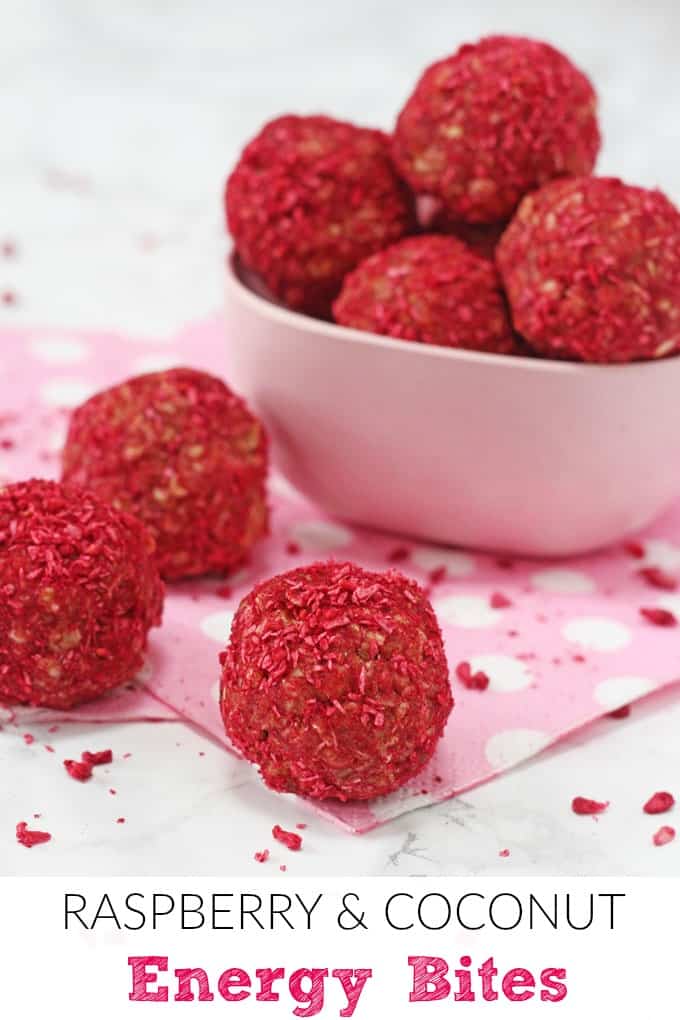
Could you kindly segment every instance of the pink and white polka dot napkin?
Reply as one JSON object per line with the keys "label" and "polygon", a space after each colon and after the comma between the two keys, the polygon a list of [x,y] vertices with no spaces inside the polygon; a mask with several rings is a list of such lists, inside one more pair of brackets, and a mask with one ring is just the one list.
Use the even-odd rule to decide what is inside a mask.
{"label": "pink and white polka dot napkin", "polygon": [[[444,635],[457,705],[431,767],[397,794],[365,805],[318,804],[317,811],[358,833],[414,808],[449,798],[527,759],[574,730],[649,693],[680,680],[680,627],[654,625],[640,610],[663,608],[680,617],[680,590],[669,590],[668,579],[680,575],[680,505],[660,520],[636,544],[557,564],[503,559],[409,542],[330,520],[275,478],[272,483],[273,535],[256,550],[250,564],[229,581],[230,595],[216,594],[225,584],[212,578],[170,587],[162,630],[154,632],[141,684],[68,714],[68,718],[107,720],[185,718],[225,744],[218,709],[218,653],[227,641],[231,619],[241,597],[260,579],[311,560],[328,557],[354,560],[376,570],[395,564],[429,588]],[[67,333],[52,330],[3,332],[0,353],[0,479],[14,480],[31,475],[55,477],[67,422],[66,410],[96,390],[136,373],[184,363],[228,377],[228,348],[219,319],[190,326],[170,342],[139,340],[102,333]],[[489,679],[485,690],[468,690],[455,673],[462,661]],[[16,717],[22,722],[57,717],[54,713],[21,710]]]}

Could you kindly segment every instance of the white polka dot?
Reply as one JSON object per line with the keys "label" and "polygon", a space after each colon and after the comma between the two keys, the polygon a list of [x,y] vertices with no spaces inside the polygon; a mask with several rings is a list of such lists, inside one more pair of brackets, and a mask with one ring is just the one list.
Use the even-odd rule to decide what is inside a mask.
{"label": "white polka dot", "polygon": [[141,668],[135,676],[135,682],[139,684],[146,684],[153,678],[153,668],[150,660],[147,656]]}
{"label": "white polka dot", "polygon": [[508,768],[530,757],[545,748],[550,742],[550,738],[545,732],[531,729],[513,729],[499,732],[488,740],[485,747],[485,756],[490,765],[495,769]]}
{"label": "white polka dot", "polygon": [[489,689],[498,693],[508,693],[521,690],[531,685],[534,679],[532,674],[523,662],[511,656],[500,654],[483,654],[471,657],[470,664],[473,672],[482,671],[489,677]]}
{"label": "white polka dot", "polygon": [[444,565],[450,576],[459,577],[468,575],[475,570],[475,561],[470,555],[454,550],[430,546],[415,549],[412,558],[414,563],[426,571],[430,571]]}
{"label": "white polka dot", "polygon": [[298,525],[291,531],[291,537],[301,545],[306,551],[321,552],[329,552],[337,548],[345,546],[352,541],[353,535],[349,530],[337,524],[324,521],[309,521]]}
{"label": "white polka dot", "polygon": [[66,441],[68,429],[68,422],[64,421],[54,426],[52,430],[45,440],[43,445],[45,450],[52,453],[61,453]]}
{"label": "white polka dot", "polygon": [[680,571],[680,547],[663,540],[649,540],[644,543],[645,553],[645,564],[652,565],[671,572],[676,571]]}
{"label": "white polka dot", "polygon": [[562,629],[562,634],[566,640],[577,644],[585,649],[597,652],[612,652],[620,650],[630,643],[632,636],[629,630],[624,624],[608,618],[588,617],[572,619]]}
{"label": "white polka dot", "polygon": [[544,591],[565,594],[586,594],[594,591],[596,586],[592,579],[582,572],[568,569],[549,569],[534,573],[531,577],[531,582],[534,587]]}
{"label": "white polka dot", "polygon": [[300,499],[300,494],[288,480],[279,473],[275,472],[270,476],[268,484],[271,492],[284,498],[291,499]]}
{"label": "white polka dot", "polygon": [[495,610],[490,606],[488,598],[472,595],[452,595],[434,601],[434,607],[439,620],[454,626],[465,628],[480,628],[493,626],[504,615],[499,611]]}
{"label": "white polka dot", "polygon": [[650,678],[631,675],[621,675],[623,676],[612,677],[599,683],[593,691],[595,701],[604,708],[613,710],[623,706],[647,694],[655,689],[656,684]]}
{"label": "white polka dot", "polygon": [[680,620],[680,595],[669,595],[667,596],[663,596],[657,600],[657,605],[662,608],[672,613]]}
{"label": "white polka dot", "polygon": [[61,407],[74,407],[86,400],[97,390],[88,380],[73,378],[53,378],[42,384],[40,388],[40,394],[44,402],[52,406]]}
{"label": "white polka dot", "polygon": [[140,356],[133,360],[131,364],[131,374],[143,374],[155,372],[163,372],[177,367],[183,364],[185,359],[181,356],[171,351],[169,352],[159,351]]}
{"label": "white polka dot", "polygon": [[208,637],[225,646],[229,638],[234,613],[228,610],[224,610],[212,614],[204,618],[200,624],[201,631]]}
{"label": "white polka dot", "polygon": [[79,338],[66,335],[55,334],[46,336],[36,337],[30,341],[30,348],[33,355],[38,359],[49,364],[75,364],[83,361],[90,357],[90,350],[87,344]]}

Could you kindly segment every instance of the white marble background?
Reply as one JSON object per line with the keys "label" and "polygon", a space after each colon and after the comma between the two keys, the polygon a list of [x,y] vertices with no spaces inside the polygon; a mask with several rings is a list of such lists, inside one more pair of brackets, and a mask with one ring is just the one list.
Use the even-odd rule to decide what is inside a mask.
{"label": "white marble background", "polygon": [[[221,211],[222,183],[241,146],[266,118],[285,111],[323,111],[388,128],[423,65],[487,31],[525,32],[558,44],[592,75],[600,92],[605,144],[599,169],[645,185],[658,185],[680,201],[680,60],[680,7],[671,0],[647,3],[571,0],[569,4],[379,0],[352,3],[300,0],[107,0],[0,0],[0,240],[16,243],[16,257],[0,259],[0,291],[16,295],[15,304],[0,303],[0,325],[103,326],[164,338],[187,319],[210,313],[220,305],[222,260],[226,250]],[[284,862],[292,874],[680,874],[680,841],[657,850],[650,836],[662,821],[677,825],[677,818],[648,819],[640,806],[655,789],[680,788],[680,696],[656,698],[623,722],[605,721],[581,737],[457,801],[406,816],[364,837],[351,837],[312,817],[300,804],[263,791],[251,771],[183,726],[138,724],[112,728],[65,727],[51,736],[32,726],[37,742],[29,748],[12,732],[0,732],[0,873],[274,874]],[[133,752],[82,787],[66,777],[58,762],[87,748]],[[37,811],[54,842],[28,852],[14,843],[14,824]],[[271,841],[271,824],[291,825],[308,821],[303,852],[294,856]],[[572,816],[568,803],[577,794],[612,800],[611,808],[598,821]],[[274,850],[270,864],[255,864],[252,853],[267,846]]]}

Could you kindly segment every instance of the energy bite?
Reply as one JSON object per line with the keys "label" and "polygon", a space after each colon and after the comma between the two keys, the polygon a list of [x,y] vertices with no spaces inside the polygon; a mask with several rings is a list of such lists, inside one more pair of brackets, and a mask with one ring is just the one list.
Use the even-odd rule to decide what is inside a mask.
{"label": "energy bite", "polygon": [[428,344],[507,354],[515,352],[516,343],[510,323],[497,271],[491,262],[477,255],[456,238],[437,235],[424,235],[400,241],[363,262],[346,277],[341,293],[333,306],[335,320],[340,324],[375,333]]}
{"label": "energy bite", "polygon": [[84,485],[113,506],[133,513],[144,522],[156,540],[158,564],[164,579],[173,580],[235,568],[269,527],[265,488],[268,458],[267,438],[260,422],[222,381],[206,373],[187,368],[176,369],[140,376],[95,395],[73,412],[63,456],[63,480]]}
{"label": "energy bite", "polygon": [[414,201],[392,165],[387,136],[380,131],[363,128],[327,117],[286,115],[269,122],[247,146],[227,182],[225,198],[227,222],[241,260],[250,269],[260,275],[271,292],[289,307],[325,317],[346,273],[360,261],[415,228]]}
{"label": "energy bite", "polygon": [[439,197],[451,219],[481,224],[507,220],[524,194],[554,178],[591,173],[601,143],[596,114],[596,96],[589,79],[561,53],[547,44],[522,37],[489,36],[474,44],[463,45],[456,53],[428,67],[399,115],[394,134],[393,155],[400,171],[416,193]]}
{"label": "energy bite", "polygon": [[259,584],[241,603],[233,622],[230,643],[222,656],[221,710],[226,732],[238,750],[258,765],[265,783],[273,789],[321,799],[366,800],[392,792],[419,773],[432,756],[453,705],[442,639],[434,612],[420,587],[395,571],[372,573],[352,564],[330,562],[301,567]]}
{"label": "energy bite", "polygon": [[161,624],[163,589],[154,557],[154,539],[138,520],[107,505],[80,488],[47,481],[34,480],[0,488],[0,700],[67,710],[132,679],[142,665],[149,629]]}
{"label": "energy bite", "polygon": [[664,357],[680,350],[680,213],[662,193],[628,185],[618,179],[587,177],[553,182],[524,199],[498,246],[495,256],[507,291],[515,327],[535,351],[546,356],[604,363],[623,362]]}

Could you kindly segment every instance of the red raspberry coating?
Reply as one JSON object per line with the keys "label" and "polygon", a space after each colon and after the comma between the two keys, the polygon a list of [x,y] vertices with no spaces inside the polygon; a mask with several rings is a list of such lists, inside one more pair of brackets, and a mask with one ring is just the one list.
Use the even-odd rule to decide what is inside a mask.
{"label": "red raspberry coating", "polygon": [[221,709],[226,732],[238,749],[259,767],[266,784],[273,789],[322,799],[365,800],[392,792],[420,772],[432,756],[453,705],[441,634],[432,608],[418,585],[395,571],[374,574],[352,564],[330,562],[298,568],[259,584],[242,602],[233,621],[230,644],[222,656]]}
{"label": "red raspberry coating", "polygon": [[520,37],[490,36],[475,44],[463,45],[455,54],[428,67],[398,117],[392,149],[398,167],[415,192],[442,198],[451,219],[479,223],[490,223],[510,218],[519,200],[531,190],[556,177],[588,174],[592,169],[601,143],[596,116],[596,97],[590,81],[561,53],[547,44]]}
{"label": "red raspberry coating", "polygon": [[505,284],[516,329],[537,352],[548,356],[594,362],[624,362],[662,357],[680,350],[680,213],[662,193],[628,185],[615,178],[583,178],[553,182],[524,199],[496,249],[496,260]]}
{"label": "red raspberry coating", "polygon": [[462,242],[455,238],[436,235],[424,235],[403,240],[364,261],[346,277],[341,293],[332,308],[337,323],[366,331],[424,343],[498,353],[513,353],[516,346],[497,272],[490,262],[477,256]]}
{"label": "red raspberry coating", "polygon": [[32,480],[0,489],[0,700],[66,710],[132,679],[142,665],[149,628],[160,625],[164,590],[153,554],[153,538],[138,520],[105,504],[81,489],[52,482]]}
{"label": "red raspberry coating", "polygon": [[262,426],[238,396],[234,395],[220,379],[185,367],[138,377],[95,395],[73,413],[63,457],[63,480],[86,486],[112,505],[137,515],[154,535],[161,574],[169,580],[231,569],[240,563],[268,525],[265,485],[267,466],[267,440]]}
{"label": "red raspberry coating", "polygon": [[364,258],[390,244],[415,227],[413,199],[391,164],[388,139],[383,133],[325,117],[288,115],[269,122],[246,148],[227,182],[225,200],[228,226],[243,264],[260,275],[272,293],[289,307],[326,316],[347,272]]}

